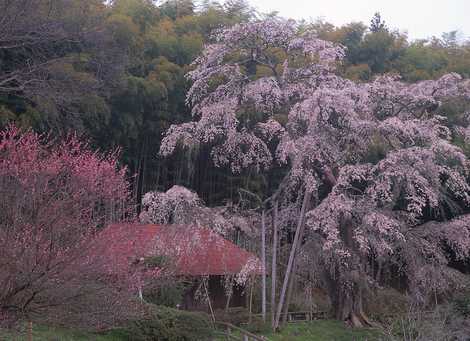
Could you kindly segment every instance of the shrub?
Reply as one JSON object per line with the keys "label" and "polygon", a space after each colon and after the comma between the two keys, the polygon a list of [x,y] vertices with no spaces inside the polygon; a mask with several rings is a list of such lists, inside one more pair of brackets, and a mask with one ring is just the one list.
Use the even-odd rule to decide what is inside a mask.
{"label": "shrub", "polygon": [[410,307],[408,313],[399,318],[397,318],[386,328],[385,332],[387,336],[386,341],[410,340],[417,341],[443,341],[448,340],[463,341],[467,341],[470,334],[470,320],[464,318],[453,310],[450,304],[445,303],[436,307],[431,311],[423,310],[417,307]]}
{"label": "shrub", "polygon": [[409,297],[393,289],[379,289],[373,294],[367,296],[365,308],[370,317],[374,320],[381,323],[389,323],[390,321],[403,316],[408,312],[410,301]]}
{"label": "shrub", "polygon": [[209,317],[205,313],[183,311],[161,306],[149,305],[147,311],[146,316],[142,319],[133,322],[127,329],[131,341],[197,341],[210,340],[214,334],[214,330],[211,324]]}
{"label": "shrub", "polygon": [[237,326],[240,326],[245,324],[248,323],[249,319],[249,312],[246,308],[242,307],[232,307],[234,308],[229,308],[228,311],[222,310],[216,310],[215,313],[215,317],[217,321],[222,322],[227,322]]}
{"label": "shrub", "polygon": [[166,281],[168,282],[159,283],[155,286],[149,287],[144,290],[144,296],[146,301],[156,305],[169,307],[174,308],[183,301],[183,295],[186,289],[184,283],[171,281]]}
{"label": "shrub", "polygon": [[465,292],[467,293],[463,293],[456,295],[456,297],[452,300],[453,306],[453,307],[457,313],[462,315],[467,318],[470,317],[470,292]]}

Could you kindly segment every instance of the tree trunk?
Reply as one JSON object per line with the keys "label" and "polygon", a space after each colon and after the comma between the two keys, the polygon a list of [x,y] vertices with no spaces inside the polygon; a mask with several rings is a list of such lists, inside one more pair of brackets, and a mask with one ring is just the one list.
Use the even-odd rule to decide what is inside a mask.
{"label": "tree trunk", "polygon": [[291,272],[292,272],[293,265],[299,242],[301,235],[303,235],[305,215],[306,214],[307,206],[310,201],[311,196],[311,192],[305,191],[302,206],[295,234],[293,243],[290,254],[281,292],[277,308],[275,321],[274,326],[274,330],[278,329],[286,294]]}
{"label": "tree trunk", "polygon": [[357,283],[355,283],[351,292],[343,290],[340,288],[337,289],[336,295],[335,302],[333,302],[335,317],[336,319],[347,322],[350,326],[355,327],[368,327],[373,326],[372,322],[367,317],[363,310],[363,299],[364,289],[360,289],[361,285]]}
{"label": "tree trunk", "polygon": [[265,215],[265,211],[263,208],[262,215],[262,219],[261,224],[262,224],[261,247],[261,254],[262,280],[262,318],[265,323],[266,319],[266,232]]}
{"label": "tree trunk", "polygon": [[230,281],[230,285],[232,286],[228,292],[226,292],[227,297],[226,302],[225,308],[225,312],[228,312],[230,307],[230,302],[232,297],[233,291],[233,283],[231,279]]}
{"label": "tree trunk", "polygon": [[271,323],[274,330],[275,324],[276,299],[276,292],[277,270],[277,256],[278,234],[278,203],[277,200],[274,204],[273,219],[273,229],[272,252],[272,259],[271,290]]}
{"label": "tree trunk", "polygon": [[329,284],[333,284],[333,305],[336,318],[340,320],[345,321],[353,327],[362,327],[373,326],[363,310],[363,297],[367,287],[366,282],[366,275],[363,269],[363,261],[357,251],[353,236],[353,228],[351,224],[351,217],[345,216],[342,220],[340,234],[344,244],[351,254],[349,258],[349,273],[340,275],[346,277],[331,280]]}
{"label": "tree trunk", "polygon": [[292,293],[294,288],[295,282],[295,261],[294,259],[293,272],[293,273],[289,282],[285,306],[284,305],[284,310],[282,318],[282,324],[285,324],[287,321],[289,310],[290,303],[292,298]]}
{"label": "tree trunk", "polygon": [[380,260],[377,260],[378,265],[377,266],[377,271],[375,275],[375,281],[380,284],[381,282],[382,275],[383,261],[379,259]]}

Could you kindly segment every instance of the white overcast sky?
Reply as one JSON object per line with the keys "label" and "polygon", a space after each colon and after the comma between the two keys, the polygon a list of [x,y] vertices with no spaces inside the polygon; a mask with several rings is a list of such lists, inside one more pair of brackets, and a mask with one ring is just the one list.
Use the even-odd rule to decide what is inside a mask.
{"label": "white overcast sky", "polygon": [[462,38],[470,38],[470,0],[248,0],[249,3],[263,13],[277,11],[281,17],[300,19],[315,19],[320,17],[338,26],[353,21],[362,21],[368,25],[373,14],[378,11],[390,28],[408,32],[410,39],[428,38],[434,35],[439,36],[444,32],[459,30]]}

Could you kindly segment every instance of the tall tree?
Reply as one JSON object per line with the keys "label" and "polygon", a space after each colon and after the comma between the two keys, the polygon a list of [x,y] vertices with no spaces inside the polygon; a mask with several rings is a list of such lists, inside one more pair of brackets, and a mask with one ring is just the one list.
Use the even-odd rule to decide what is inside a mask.
{"label": "tall tree", "polygon": [[[325,75],[330,74],[338,57],[342,56],[343,51],[332,44],[315,38],[306,33],[302,37],[298,37],[295,22],[276,19],[270,19],[236,26],[222,31],[216,36],[216,43],[207,47],[203,55],[196,60],[196,69],[188,74],[195,81],[188,94],[188,101],[192,106],[193,115],[200,121],[171,126],[162,144],[161,153],[167,155],[173,152],[178,145],[189,146],[200,143],[211,145],[213,161],[216,166],[229,166],[235,174],[247,169],[269,175],[276,152],[276,147],[285,130],[276,119],[283,120],[287,112],[304,94],[309,88]],[[296,235],[282,289],[280,302],[275,321],[275,328],[279,321],[286,294],[286,289],[305,224],[305,214],[311,199],[312,189],[307,181],[303,181],[301,173],[289,174],[286,182],[289,188],[288,192],[296,193],[300,188],[300,201],[293,196],[301,212],[296,229]],[[319,167],[312,171],[328,178],[331,170]],[[262,201],[274,193],[264,192]]]}
{"label": "tall tree", "polygon": [[385,22],[386,21],[383,21],[379,12],[376,12],[371,20],[370,24],[369,29],[371,32],[376,33],[384,30],[388,30],[386,25]]}
{"label": "tall tree", "polygon": [[[461,150],[450,143],[451,132],[434,112],[442,99],[451,96],[469,96],[469,84],[453,73],[436,80],[407,85],[390,76],[381,77],[369,84],[358,84],[334,75],[336,62],[345,55],[341,48],[313,37],[306,32],[299,36],[295,22],[271,19],[236,26],[218,33],[215,44],[209,45],[195,62],[196,68],[188,74],[194,82],[188,94],[188,103],[192,105],[194,121],[170,127],[160,150],[165,156],[172,153],[178,146],[211,145],[214,164],[220,166],[229,165],[234,173],[249,168],[259,171],[269,170],[275,159],[288,165],[289,171],[275,194],[281,194],[296,204],[297,225],[275,319],[274,328],[278,325],[289,281],[298,250],[305,242],[306,216],[309,236],[321,246],[321,252],[313,248],[311,257],[321,260],[337,318],[348,321],[355,326],[368,325],[370,320],[364,315],[362,299],[368,282],[374,280],[367,265],[369,259],[404,260],[410,285],[416,284],[416,262],[433,271],[447,271],[448,258],[438,257],[438,263],[427,253],[420,252],[431,236],[435,237],[434,245],[446,245],[462,256],[470,235],[467,226],[459,223],[441,224],[439,235],[434,229],[418,228],[424,221],[448,219],[456,215],[455,205],[468,208],[470,189],[466,181],[467,160]],[[450,283],[458,276],[437,277]],[[442,248],[435,248],[436,253],[442,256]],[[427,288],[439,289],[440,283]]]}

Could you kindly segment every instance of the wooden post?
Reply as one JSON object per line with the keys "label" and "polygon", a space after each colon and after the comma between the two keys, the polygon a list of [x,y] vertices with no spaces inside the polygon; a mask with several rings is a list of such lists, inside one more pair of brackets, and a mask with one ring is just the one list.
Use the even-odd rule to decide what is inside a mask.
{"label": "wooden post", "polygon": [[263,208],[261,220],[262,227],[261,236],[261,254],[262,282],[262,317],[264,323],[266,320],[266,231],[265,216],[265,212],[264,208]]}
{"label": "wooden post", "polygon": [[[282,320],[283,324],[286,323],[287,319],[287,318],[289,315],[289,306],[291,301],[292,295],[295,279],[295,273],[293,273],[289,282],[289,286],[288,287],[286,301],[284,307],[284,314]],[[294,259],[293,272],[295,272],[296,263]]]}
{"label": "wooden post", "polygon": [[273,219],[273,230],[272,253],[272,262],[271,285],[271,324],[274,329],[275,323],[276,301],[276,291],[277,269],[277,257],[278,235],[278,220],[277,222],[278,216],[278,203],[277,200],[274,204]]}
{"label": "wooden post", "polygon": [[251,324],[252,320],[252,310],[253,292],[254,280],[252,276],[251,275],[249,280],[250,282],[250,287],[249,304],[249,319],[248,323]]}
{"label": "wooden post", "polygon": [[286,295],[295,257],[297,250],[297,246],[298,244],[304,229],[304,220],[306,212],[311,196],[311,192],[305,190],[304,196],[301,210],[296,230],[293,243],[289,257],[288,263],[285,275],[277,309],[275,321],[274,326],[274,331],[278,328]]}
{"label": "wooden post", "polygon": [[[233,290],[233,280],[232,276],[229,276],[230,286],[230,290],[229,288],[228,293],[226,291],[227,297],[225,308],[225,312],[227,312],[229,311],[230,301],[232,296]],[[224,287],[227,283],[227,278],[224,278]],[[226,289],[225,287],[224,289]]]}
{"label": "wooden post", "polygon": [[32,331],[33,327],[32,321],[30,321],[28,322],[28,326],[27,337],[28,341],[32,341],[33,339]]}
{"label": "wooden post", "polygon": [[309,304],[309,321],[312,321],[313,319],[313,289],[311,284],[308,285]]}
{"label": "wooden post", "polygon": [[212,318],[212,319],[215,324],[215,317],[214,312],[212,307],[210,298],[206,283],[206,282],[207,281],[203,280],[204,289],[205,289],[206,296],[208,303]]}

